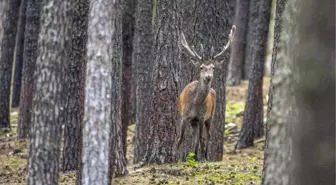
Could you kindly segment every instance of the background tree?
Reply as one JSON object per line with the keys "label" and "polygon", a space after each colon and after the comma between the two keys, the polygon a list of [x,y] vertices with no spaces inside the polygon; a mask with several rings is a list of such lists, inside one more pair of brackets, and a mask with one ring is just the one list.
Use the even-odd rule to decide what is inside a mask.
{"label": "background tree", "polygon": [[137,2],[137,6],[135,16],[135,23],[133,47],[133,59],[136,70],[135,79],[136,77],[136,131],[135,135],[134,152],[134,163],[140,162],[143,158],[145,154],[146,150],[146,145],[148,134],[149,129],[148,124],[148,119],[151,107],[152,97],[152,80],[153,60],[152,47],[153,43],[152,22],[152,0],[143,0]]}
{"label": "background tree", "polygon": [[[292,171],[292,141],[291,134],[293,130],[292,126],[297,116],[297,105],[295,104],[294,89],[295,84],[292,70],[290,70],[292,64],[286,57],[289,47],[293,49],[288,40],[289,32],[293,30],[286,30],[282,31],[280,40],[280,33],[282,22],[282,14],[286,0],[277,0],[276,9],[275,26],[275,30],[273,46],[272,63],[272,75],[271,77],[272,95],[268,102],[273,106],[269,110],[267,124],[264,158],[262,181],[262,185],[293,184],[291,175]],[[296,23],[293,22],[292,25]]]}
{"label": "background tree", "polygon": [[[229,15],[234,15],[232,10],[231,1],[197,1],[187,2],[191,5],[184,5],[182,13],[184,19],[186,16],[191,15],[190,22],[187,23],[183,20],[183,31],[186,35],[186,39],[190,41],[190,45],[195,45],[195,49],[199,52],[200,44],[204,44],[205,58],[209,57],[211,45],[215,47],[215,53],[218,53],[223,47],[228,39],[228,37],[231,27],[230,22],[233,19]],[[228,63],[229,54],[226,54],[225,59],[228,62],[224,62],[223,66],[215,69],[214,80],[212,87],[216,90],[217,95],[216,108],[216,112],[211,129],[211,133],[208,156],[211,161],[221,160],[223,153],[224,136],[225,110],[225,85]],[[177,157],[183,161],[185,157],[191,150],[191,136],[192,130],[190,125],[187,125],[185,135],[179,151],[178,150]],[[194,68],[188,68],[185,63],[191,63],[182,57],[181,71],[188,71],[187,74],[182,74],[183,78],[187,77],[193,80],[197,78],[198,72],[189,72]],[[195,9],[190,15],[189,8]],[[186,85],[184,79],[182,82],[182,87]],[[195,30],[190,29],[193,25]],[[205,129],[202,135],[205,136]],[[193,38],[187,36],[188,35],[195,37]],[[185,7],[188,9],[184,12]]]}
{"label": "background tree", "polygon": [[0,83],[1,81],[0,90],[0,130],[10,130],[10,122],[9,118],[10,114],[10,93],[12,70],[13,58],[14,54],[15,44],[15,36],[17,28],[18,16],[17,12],[20,5],[20,0],[12,0],[10,1],[2,1],[0,4],[0,38],[1,49],[0,52]]}
{"label": "background tree", "polygon": [[134,28],[135,20],[134,15],[136,4],[136,0],[129,0],[127,1],[122,1],[123,5],[122,24],[122,41],[123,45],[122,52],[123,53],[122,60],[122,91],[121,95],[122,99],[121,107],[122,111],[121,117],[123,138],[124,154],[126,159],[127,147],[127,129],[130,122],[134,123],[135,119],[134,117],[136,106],[136,102],[131,98],[135,98],[135,90],[133,80],[132,74],[133,72],[132,68],[133,68],[132,60],[133,44]]}
{"label": "background tree", "polygon": [[21,139],[27,137],[31,123],[32,104],[34,83],[35,83],[33,76],[35,67],[36,60],[38,55],[37,48],[38,37],[40,29],[40,10],[41,2],[36,0],[27,0],[26,21],[25,26],[24,41],[23,58],[22,81],[20,97],[20,109],[19,113],[17,133],[18,133],[17,137]]}
{"label": "background tree", "polygon": [[[288,1],[286,19],[288,23],[284,25],[284,29],[288,30],[287,44],[287,48],[289,60],[292,64],[293,74],[297,74],[297,80],[295,97],[297,101],[298,109],[298,119],[294,122],[293,145],[293,159],[295,162],[293,172],[295,178],[292,184],[302,185],[331,184],[335,183],[335,103],[335,16],[333,16],[335,12],[335,1],[329,0],[322,2],[315,0],[301,1]],[[291,31],[292,20],[297,20],[294,31]],[[295,18],[295,13],[299,15]]]}
{"label": "background tree", "polygon": [[67,102],[65,109],[66,113],[64,123],[64,144],[62,156],[62,171],[76,170],[79,164],[81,155],[82,135],[82,123],[84,114],[85,84],[85,74],[87,55],[86,57],[87,37],[87,28],[89,8],[89,0],[79,0],[77,1],[71,1],[70,8],[71,27],[70,30],[70,40],[66,46],[69,51],[67,73],[69,76],[69,81],[63,83],[63,86],[67,88],[66,96]]}
{"label": "background tree", "polygon": [[253,146],[254,138],[257,137],[261,137],[264,135],[263,118],[263,102],[262,89],[263,85],[264,65],[266,57],[266,51],[267,45],[270,16],[272,2],[267,0],[268,1],[261,1],[258,4],[258,9],[257,24],[255,24],[256,30],[255,35],[255,39],[250,43],[254,48],[250,51],[254,53],[253,54],[251,60],[252,64],[251,73],[249,77],[249,81],[247,99],[245,106],[244,113],[243,124],[239,138],[239,139],[234,149],[239,149],[248,147]]}
{"label": "background tree", "polygon": [[147,143],[146,153],[144,163],[153,163],[160,164],[172,162],[174,161],[173,150],[175,138],[175,126],[178,122],[177,105],[179,83],[178,80],[180,77],[180,47],[179,49],[180,18],[179,9],[177,7],[178,2],[175,0],[161,0],[157,2],[157,6],[155,9],[154,28],[156,35],[154,42],[154,65],[153,80],[154,92],[151,113],[149,117],[149,135]]}
{"label": "background tree", "polygon": [[252,64],[253,46],[254,40],[257,40],[256,35],[257,26],[256,26],[258,22],[259,9],[258,8],[261,1],[255,0],[251,0],[249,3],[248,19],[247,28],[246,39],[244,65],[244,69],[243,78],[247,80],[248,80],[251,72]]}
{"label": "background tree", "polygon": [[[59,164],[61,133],[61,127],[65,113],[64,109],[66,102],[64,95],[66,89],[59,85],[68,80],[65,73],[68,60],[68,53],[64,46],[67,43],[69,22],[65,15],[68,15],[68,1],[45,0],[43,4],[41,15],[41,28],[38,41],[39,52],[36,63],[36,69],[34,74],[36,85],[36,90],[33,96],[33,103],[32,121],[29,150],[27,185],[54,185],[58,184]],[[51,4],[54,6],[49,6]]]}
{"label": "background tree", "polygon": [[113,126],[110,138],[111,138],[110,146],[110,160],[109,185],[112,181],[112,175],[119,176],[123,176],[128,174],[128,171],[126,167],[126,153],[124,153],[126,148],[125,144],[126,140],[126,134],[124,128],[127,132],[127,123],[125,129],[121,118],[123,113],[122,110],[122,81],[123,76],[122,72],[123,66],[123,48],[122,25],[122,15],[123,13],[121,0],[117,0],[113,5],[114,7],[113,18],[114,28],[115,28],[112,40],[112,78],[113,86],[111,105],[112,115],[111,113],[112,124]]}
{"label": "background tree", "polygon": [[23,54],[24,50],[24,35],[25,29],[26,9],[26,4],[27,4],[25,0],[21,0],[20,4],[19,17],[16,36],[15,52],[15,56],[14,77],[13,81],[12,98],[12,102],[11,106],[14,107],[18,107],[20,102],[20,97],[22,77]]}
{"label": "background tree", "polygon": [[115,132],[116,122],[111,117],[114,112],[112,112],[113,92],[117,91],[119,83],[112,78],[114,72],[112,62],[114,58],[113,53],[114,39],[114,34],[118,31],[115,25],[115,5],[116,1],[104,0],[98,3],[95,1],[90,1],[90,5],[88,29],[88,33],[87,56],[88,58],[86,70],[85,103],[84,125],[83,132],[83,156],[82,185],[96,184],[107,185],[112,180],[110,175],[111,171],[110,167],[111,161],[110,153],[114,148],[115,141],[111,142],[111,133]]}
{"label": "background tree", "polygon": [[246,40],[247,26],[249,18],[248,19],[249,9],[249,5],[250,1],[248,0],[237,0],[236,7],[234,24],[236,25],[237,29],[236,34],[231,46],[232,47],[231,52],[229,65],[228,70],[227,84],[230,85],[239,85],[243,79],[244,65],[245,54]]}

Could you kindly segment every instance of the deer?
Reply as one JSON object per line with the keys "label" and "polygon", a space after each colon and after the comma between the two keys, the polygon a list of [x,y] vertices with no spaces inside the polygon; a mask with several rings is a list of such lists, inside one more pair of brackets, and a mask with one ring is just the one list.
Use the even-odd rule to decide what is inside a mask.
{"label": "deer", "polygon": [[[219,67],[223,64],[225,51],[228,49],[235,33],[236,28],[234,24],[230,31],[229,38],[225,46],[218,54],[214,55],[214,46],[211,47],[210,55],[209,59],[205,59],[203,45],[200,45],[201,55],[196,52],[194,47],[190,48],[182,31],[181,34],[181,44],[191,59],[192,64],[196,67],[200,69],[199,79],[191,82],[186,85],[178,97],[178,110],[181,118],[180,123],[180,130],[177,142],[176,150],[178,150],[182,142],[187,124],[191,124],[192,128],[192,149],[198,159],[198,148],[200,142],[201,148],[201,153],[205,156],[205,160],[208,161],[208,151],[210,136],[211,138],[210,130],[216,107],[216,91],[210,86],[214,77],[214,71],[215,67]],[[203,125],[206,129],[206,139],[205,152],[204,149],[204,143],[202,139]]]}

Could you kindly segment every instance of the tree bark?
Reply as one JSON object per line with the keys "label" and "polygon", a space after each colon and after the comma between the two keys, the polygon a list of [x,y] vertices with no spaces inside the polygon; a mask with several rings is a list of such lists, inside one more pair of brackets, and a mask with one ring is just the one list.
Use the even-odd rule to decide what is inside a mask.
{"label": "tree bark", "polygon": [[8,131],[11,129],[10,124],[10,97],[11,91],[10,93],[12,70],[13,60],[15,45],[15,37],[17,28],[18,16],[17,12],[20,5],[20,0],[11,0],[9,1],[2,1],[0,4],[0,48],[1,46],[0,53],[0,83],[1,81],[0,90],[0,130]]}
{"label": "tree bark", "polygon": [[269,103],[273,107],[269,109],[266,134],[262,180],[262,185],[282,185],[293,184],[291,175],[292,169],[292,140],[291,136],[293,131],[293,124],[297,116],[297,106],[295,103],[294,91],[295,83],[294,73],[291,68],[292,64],[287,58],[287,56],[289,49],[293,49],[289,39],[288,41],[289,35],[292,30],[283,30],[280,35],[282,14],[286,0],[277,0],[276,9],[275,30],[273,48],[272,67],[272,78],[271,82],[272,92],[272,98],[269,99]]}
{"label": "tree bark", "polygon": [[129,123],[135,121],[133,116],[135,112],[133,112],[136,108],[136,102],[131,99],[135,92],[133,92],[133,86],[134,85],[132,78],[134,78],[132,72],[132,58],[133,46],[134,26],[135,22],[134,19],[135,5],[135,0],[128,1],[123,1],[122,30],[122,40],[123,44],[122,53],[123,53],[122,60],[122,94],[121,92],[122,100],[121,106],[122,111],[121,118],[122,126],[121,130],[123,135],[122,141],[125,158],[126,160],[127,146],[127,130]]}
{"label": "tree bark", "polygon": [[66,115],[64,125],[64,146],[62,156],[62,171],[68,171],[77,169],[81,156],[82,123],[84,114],[85,86],[85,73],[87,57],[86,55],[87,37],[87,30],[89,7],[89,0],[79,0],[77,1],[71,1],[71,16],[70,41],[67,48],[70,51],[67,74],[69,75],[69,81],[64,83],[64,87],[67,87],[67,92],[66,96],[67,100],[67,106],[65,107]]}
{"label": "tree bark", "polygon": [[32,104],[34,83],[35,83],[33,76],[35,68],[36,59],[38,54],[37,49],[38,36],[40,31],[40,9],[41,3],[36,0],[27,0],[26,21],[25,27],[24,42],[23,61],[22,80],[22,84],[20,96],[20,107],[17,132],[18,134],[17,138],[22,139],[28,137],[29,129],[31,124],[31,120]]}
{"label": "tree bark", "polygon": [[84,129],[83,127],[83,157],[82,182],[83,185],[96,184],[107,185],[110,180],[110,168],[109,170],[111,158],[109,154],[114,143],[111,144],[111,133],[116,126],[116,122],[111,119],[112,111],[112,107],[111,103],[113,98],[112,94],[116,89],[118,84],[113,84],[112,81],[113,70],[112,66],[113,56],[113,38],[116,31],[114,14],[115,10],[115,1],[109,0],[103,0],[98,3],[94,1],[90,1],[90,7],[88,29],[87,57],[88,57],[86,73],[85,100]]}
{"label": "tree bark", "polygon": [[112,113],[111,117],[113,124],[111,135],[111,140],[110,161],[109,184],[111,184],[113,174],[118,177],[127,175],[128,171],[126,167],[126,158],[124,142],[126,141],[125,131],[127,131],[127,123],[126,126],[126,130],[125,130],[122,120],[121,121],[122,115],[122,90],[123,66],[123,48],[122,25],[122,5],[123,7],[121,0],[117,0],[114,4],[114,11],[113,15],[114,21],[113,19],[115,29],[113,37],[112,50],[112,81],[114,85],[113,87],[111,104],[112,106]]}
{"label": "tree bark", "polygon": [[271,6],[272,4],[270,0],[260,1],[257,7],[259,11],[258,14],[256,27],[255,38],[251,44],[255,47],[249,52],[254,52],[251,59],[252,65],[251,74],[249,78],[248,92],[247,99],[244,112],[243,124],[238,142],[237,143],[235,149],[241,149],[253,146],[254,138],[262,137],[264,135],[263,118],[263,104],[262,91],[263,83],[264,65],[267,45],[269,25],[270,19]]}
{"label": "tree bark", "polygon": [[234,23],[237,29],[236,30],[235,38],[232,43],[231,48],[231,52],[229,65],[228,70],[227,84],[230,85],[239,85],[243,79],[244,63],[245,56],[246,38],[248,20],[249,10],[249,0],[237,0],[235,16],[235,20]]}
{"label": "tree bark", "polygon": [[14,107],[18,107],[20,102],[20,97],[22,78],[22,67],[23,63],[24,43],[25,22],[26,16],[26,4],[27,4],[25,0],[21,0],[18,24],[16,37],[15,60],[13,85],[12,96],[12,102],[11,106]]}
{"label": "tree bark", "polygon": [[136,65],[136,103],[136,128],[134,148],[134,163],[140,162],[143,158],[145,154],[147,140],[149,128],[148,125],[148,119],[151,107],[152,97],[152,84],[153,56],[152,52],[153,49],[152,44],[153,46],[152,19],[152,0],[143,0],[137,2],[137,9],[135,15],[136,19],[135,20],[134,45],[133,56],[133,64]]}
{"label": "tree bark", "polygon": [[153,108],[152,112],[149,117],[149,135],[147,143],[146,152],[144,163],[151,163],[160,164],[172,162],[174,161],[174,155],[173,153],[175,137],[175,126],[178,121],[177,105],[180,70],[180,48],[179,46],[180,20],[179,9],[176,8],[178,4],[177,0],[162,0],[158,2],[155,15],[154,28],[156,35],[154,42],[154,77],[153,81],[154,85]]}
{"label": "tree bark", "polygon": [[33,103],[32,121],[29,151],[27,184],[32,185],[54,185],[58,184],[59,164],[61,133],[61,125],[64,121],[65,112],[63,108],[67,102],[64,99],[64,94],[67,90],[61,85],[64,81],[69,80],[64,72],[67,71],[66,64],[68,59],[66,50],[64,46],[68,41],[67,36],[68,21],[66,15],[68,14],[67,9],[69,1],[61,1],[49,0],[44,1],[41,14],[41,28],[38,41],[39,54],[36,63],[35,79],[36,85],[36,90],[33,96]]}
{"label": "tree bark", "polygon": [[267,120],[265,126],[267,127],[268,122],[269,118],[270,111],[272,110],[273,90],[274,89],[273,84],[273,78],[276,68],[277,53],[279,52],[279,47],[278,45],[280,41],[280,39],[282,28],[282,17],[286,2],[288,1],[286,0],[276,0],[276,7],[274,30],[273,49],[272,54],[271,69],[270,80],[270,84],[268,96],[267,109]]}
{"label": "tree bark", "polygon": [[259,12],[258,8],[261,1],[255,0],[251,0],[249,4],[248,18],[246,38],[245,53],[244,67],[243,78],[247,80],[248,80],[251,73],[252,63],[253,49],[254,47],[253,42],[254,44],[254,40],[257,40],[256,36],[258,20],[258,12]]}
{"label": "tree bark", "polygon": [[297,122],[294,123],[293,146],[293,160],[295,161],[293,173],[295,177],[293,184],[300,185],[335,184],[335,15],[335,1],[329,0],[322,2],[316,0],[298,1],[289,2],[286,8],[289,12],[284,14],[288,23],[284,25],[284,29],[290,29],[290,24],[295,18],[294,13],[298,13],[295,25],[295,30],[289,33],[288,40],[297,40],[297,44],[287,49],[290,53],[289,57],[293,65],[294,73],[298,76],[295,96],[297,100],[299,115]]}
{"label": "tree bark", "polygon": [[[230,1],[223,1],[205,0],[200,2],[199,1],[187,2],[189,6],[186,5],[181,7],[187,7],[186,11],[183,10],[183,17],[188,16],[188,15],[194,19],[189,18],[190,23],[183,22],[185,29],[191,32],[189,27],[194,26],[194,33],[188,33],[194,36],[194,38],[188,37],[186,33],[187,40],[190,40],[190,45],[194,45],[192,43],[197,43],[195,48],[198,52],[200,44],[204,44],[205,58],[209,57],[211,45],[215,47],[215,53],[220,51],[228,40],[228,36],[231,28],[230,22],[229,11],[233,15],[230,4]],[[222,160],[224,140],[225,107],[225,84],[228,64],[229,52],[225,54],[225,63],[220,67],[215,69],[214,82],[212,86],[215,90],[217,95],[215,116],[211,128],[211,133],[208,156],[209,160],[214,161]],[[180,149],[177,153],[177,157],[182,160],[184,160],[186,155],[191,151],[191,136],[192,130],[190,124],[186,126],[186,131]],[[181,71],[188,71],[187,74],[181,74],[183,78],[187,77],[195,79],[195,77],[191,74],[196,74],[195,72],[189,72],[194,68],[189,69],[185,63],[193,64],[187,60],[191,60],[182,58]],[[182,89],[186,84],[185,78],[182,82]],[[195,11],[188,11],[193,7]],[[202,136],[205,137],[205,128]],[[197,79],[199,73],[197,68]]]}

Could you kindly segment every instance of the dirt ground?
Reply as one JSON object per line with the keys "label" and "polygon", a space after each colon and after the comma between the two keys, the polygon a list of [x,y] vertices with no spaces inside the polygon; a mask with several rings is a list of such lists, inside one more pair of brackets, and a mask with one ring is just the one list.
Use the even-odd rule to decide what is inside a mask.
{"label": "dirt ground", "polygon": [[[135,170],[132,164],[128,164],[129,173],[127,176],[114,178],[113,185],[146,185],[150,184],[157,185],[163,184],[182,185],[213,185],[217,184],[234,185],[260,184],[262,166],[264,138],[256,140],[253,148],[242,150],[235,154],[230,153],[233,149],[235,143],[236,143],[239,130],[240,130],[248,84],[245,80],[242,85],[230,87],[227,87],[226,124],[237,125],[225,130],[225,138],[224,149],[225,153],[221,162],[216,162],[200,163],[190,160],[184,163],[179,163],[160,165],[151,165]],[[18,110],[14,108],[11,112],[12,131],[9,133],[0,133],[0,184],[9,185],[18,185],[24,184],[26,175],[27,147],[27,141],[20,141],[15,138],[17,125]],[[127,138],[128,148],[127,156],[130,163],[133,159],[133,141],[135,125],[131,125],[128,130],[128,140]],[[66,173],[60,173],[59,181],[61,185],[72,185],[75,181],[75,172],[68,172]],[[268,92],[269,82],[269,78],[265,76],[263,89],[264,105],[266,105]],[[264,106],[265,111],[267,106]]]}

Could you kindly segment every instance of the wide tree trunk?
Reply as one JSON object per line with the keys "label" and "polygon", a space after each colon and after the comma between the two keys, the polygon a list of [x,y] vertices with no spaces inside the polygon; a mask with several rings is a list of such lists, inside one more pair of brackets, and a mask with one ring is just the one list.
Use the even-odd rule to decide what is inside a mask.
{"label": "wide tree trunk", "polygon": [[239,85],[243,79],[244,63],[245,56],[246,38],[248,20],[249,10],[249,5],[250,1],[248,0],[237,0],[235,16],[235,20],[234,23],[237,28],[236,31],[235,38],[232,43],[231,48],[232,46],[229,65],[228,70],[227,84],[230,85]]}
{"label": "wide tree trunk", "polygon": [[17,132],[17,137],[20,139],[28,137],[29,130],[31,123],[32,101],[33,96],[34,80],[33,76],[35,68],[35,65],[38,53],[37,48],[38,37],[40,29],[40,10],[41,2],[36,0],[27,0],[26,20],[24,38],[23,63],[22,77],[22,81],[20,97],[20,107]]}
{"label": "wide tree trunk", "polygon": [[268,0],[258,2],[258,14],[256,28],[255,39],[251,44],[255,47],[250,51],[254,53],[253,54],[251,59],[252,65],[251,74],[249,80],[247,99],[244,112],[243,124],[238,142],[237,143],[235,149],[240,149],[249,147],[253,146],[254,138],[262,137],[264,135],[263,118],[263,98],[262,94],[264,67],[266,53],[270,16],[272,2]]}
{"label": "wide tree trunk", "polygon": [[[182,32],[186,33],[187,40],[190,40],[190,45],[195,45],[195,49],[199,52],[200,44],[204,44],[205,57],[209,57],[211,45],[215,47],[215,53],[220,51],[228,40],[228,36],[231,28],[229,14],[226,12],[232,12],[229,0],[228,1],[224,1],[204,0],[200,2],[192,1],[190,0],[187,5],[182,6],[183,18],[189,15],[189,22],[183,22],[184,27]],[[229,51],[225,55],[225,61],[223,65],[215,69],[214,82],[212,86],[216,91],[217,96],[215,117],[211,126],[211,133],[208,156],[209,160],[213,161],[217,161],[222,159],[223,152],[224,138],[225,108],[225,85],[229,55]],[[192,129],[190,124],[186,126],[186,130],[183,141],[177,155],[180,160],[184,160],[187,154],[192,151],[191,144],[191,139]],[[187,84],[185,80],[186,77],[194,80],[198,78],[198,69],[194,73],[191,63],[188,58],[184,58],[182,54],[182,60],[181,71],[188,71],[187,74],[182,74],[182,88]],[[203,137],[207,136],[204,128]],[[191,31],[192,26],[194,26],[195,31]],[[191,11],[192,7],[195,11]],[[185,12],[184,9],[188,9]]]}
{"label": "wide tree trunk", "polygon": [[[294,13],[298,13],[296,25],[296,29],[292,31],[288,31],[289,35],[288,40],[297,40],[297,43],[288,48],[290,52],[289,56],[293,65],[294,73],[298,75],[297,88],[295,95],[297,102],[299,113],[299,119],[294,123],[293,144],[293,159],[295,162],[293,173],[295,177],[293,184],[298,185],[335,184],[335,50],[335,1],[331,0],[327,0],[322,3],[316,0],[296,0],[298,1],[288,2],[287,10],[289,11],[284,13],[286,20],[290,23],[295,19]],[[290,29],[291,25],[284,23],[284,29]]]}
{"label": "wide tree trunk", "polygon": [[18,107],[20,102],[20,97],[22,78],[22,67],[23,63],[24,43],[25,22],[26,16],[26,0],[21,0],[18,24],[17,32],[16,37],[15,60],[13,85],[12,94],[12,102],[11,106],[14,107]]}
{"label": "wide tree trunk", "polygon": [[178,86],[180,75],[180,50],[179,46],[180,18],[177,0],[160,0],[157,5],[155,14],[154,27],[156,35],[154,42],[154,75],[153,84],[154,82],[153,108],[149,118],[149,135],[147,143],[146,152],[144,163],[152,163],[161,164],[175,161],[173,153],[175,137],[175,126],[178,122],[177,104],[178,96]]}
{"label": "wide tree trunk", "polygon": [[111,115],[113,126],[110,138],[111,138],[110,163],[110,173],[109,171],[110,178],[109,185],[112,181],[112,175],[119,176],[124,176],[128,174],[128,171],[126,167],[126,158],[124,142],[126,142],[126,138],[127,124],[126,125],[126,130],[124,130],[122,119],[122,104],[122,81],[123,73],[122,75],[123,63],[123,48],[122,25],[122,6],[121,0],[116,0],[114,4],[113,3],[114,8],[113,19],[115,29],[112,42],[112,79],[113,86],[111,106],[112,106],[112,115]]}
{"label": "wide tree trunk", "polygon": [[114,15],[115,11],[115,1],[109,0],[103,0],[98,3],[95,1],[90,1],[90,7],[88,29],[88,33],[87,56],[88,58],[86,70],[85,101],[84,127],[83,130],[83,155],[82,184],[85,185],[97,184],[104,185],[108,185],[110,180],[109,178],[110,168],[110,150],[114,148],[113,143],[110,147],[111,139],[111,129],[115,128],[117,123],[111,119],[112,111],[111,103],[113,98],[111,93],[116,90],[117,84],[112,80],[113,42],[113,38],[116,31],[115,24],[115,19]]}
{"label": "wide tree trunk", "polygon": [[132,72],[132,61],[133,43],[134,27],[135,23],[134,19],[135,5],[136,0],[129,0],[123,1],[122,24],[122,41],[123,45],[122,50],[123,55],[122,56],[122,91],[121,95],[122,99],[121,106],[122,111],[121,116],[122,127],[121,129],[123,136],[122,140],[124,153],[126,159],[127,147],[127,130],[129,123],[135,121],[134,117],[136,106],[136,102],[131,99],[135,97],[135,92],[133,91],[134,85],[132,78],[134,78]]}
{"label": "wide tree trunk", "polygon": [[137,9],[135,15],[135,23],[133,59],[136,70],[135,78],[136,78],[136,119],[136,128],[134,148],[134,163],[140,162],[143,158],[145,154],[146,150],[146,146],[149,128],[148,125],[149,120],[152,98],[152,86],[153,54],[153,44],[152,21],[152,0],[143,0],[137,2]]}
{"label": "wide tree trunk", "polygon": [[70,26],[66,16],[68,13],[68,1],[45,0],[43,4],[41,15],[41,28],[38,41],[39,54],[36,63],[36,70],[34,75],[36,84],[36,90],[33,96],[33,103],[32,121],[29,150],[27,185],[54,185],[58,184],[59,164],[61,133],[61,126],[64,121],[65,112],[63,108],[66,104],[66,99],[64,99],[64,94],[67,90],[61,84],[68,80],[65,73],[68,60],[68,53],[64,46],[68,42],[67,29]]}
{"label": "wide tree trunk", "polygon": [[0,83],[1,81],[0,90],[0,131],[5,130],[9,131],[11,129],[10,124],[10,93],[12,70],[13,60],[15,45],[15,37],[17,28],[19,5],[20,7],[20,0],[7,0],[0,2],[0,18],[1,16],[0,23]]}
{"label": "wide tree trunk", "polygon": [[[295,103],[294,91],[295,81],[294,83],[293,71],[291,68],[291,62],[286,57],[289,51],[290,43],[288,35],[291,30],[288,29],[281,32],[282,18],[282,14],[286,0],[277,0],[276,9],[275,30],[273,48],[272,65],[272,75],[271,79],[272,95],[268,103],[273,107],[269,110],[267,124],[264,157],[264,162],[262,180],[262,185],[283,185],[292,184],[291,170],[292,168],[292,140],[291,135],[293,131],[293,124],[297,116],[297,107]],[[280,37],[280,32],[281,34],[281,40]]]}
{"label": "wide tree trunk", "polygon": [[62,171],[76,170],[81,159],[82,142],[81,144],[82,136],[82,125],[84,113],[85,87],[85,74],[87,55],[86,57],[87,37],[87,30],[89,7],[89,0],[78,0],[76,1],[71,1],[71,22],[70,39],[69,44],[65,47],[70,51],[67,74],[69,75],[70,80],[63,85],[67,88],[67,94],[65,95],[67,99],[67,106],[65,107],[66,115],[64,122],[64,144],[62,156]]}

